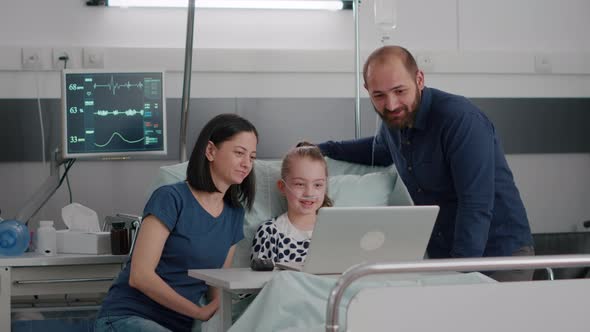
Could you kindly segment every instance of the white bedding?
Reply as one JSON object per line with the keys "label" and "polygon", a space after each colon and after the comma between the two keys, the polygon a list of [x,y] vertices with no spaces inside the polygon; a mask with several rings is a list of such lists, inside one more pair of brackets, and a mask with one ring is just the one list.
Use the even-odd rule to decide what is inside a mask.
{"label": "white bedding", "polygon": [[[238,320],[234,323],[229,332],[254,331],[261,332],[268,331],[324,331],[327,302],[328,296],[336,281],[335,277],[317,276],[299,272],[282,271],[269,281]],[[354,283],[349,287],[344,296],[342,303],[340,317],[343,317],[346,306],[350,300],[363,287],[435,285],[488,283],[496,282],[480,273],[473,273],[463,274],[457,273],[455,274],[424,274],[371,276]]]}

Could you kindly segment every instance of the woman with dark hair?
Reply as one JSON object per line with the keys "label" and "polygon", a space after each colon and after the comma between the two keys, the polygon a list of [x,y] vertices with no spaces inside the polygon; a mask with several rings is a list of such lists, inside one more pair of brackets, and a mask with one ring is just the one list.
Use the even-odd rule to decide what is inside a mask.
{"label": "woman with dark hair", "polygon": [[[190,331],[195,320],[207,321],[215,312],[219,306],[218,291],[209,288],[204,282],[188,276],[187,269],[227,268],[231,266],[236,243],[243,238],[244,207],[251,208],[254,198],[254,175],[252,171],[258,137],[255,127],[247,120],[235,114],[221,114],[209,121],[202,130],[191,154],[187,169],[187,181],[160,187],[152,195],[144,209],[143,220],[131,259],[112,286],[104,301],[95,325],[95,331]],[[210,301],[207,305],[200,306],[202,298],[208,292]]]}

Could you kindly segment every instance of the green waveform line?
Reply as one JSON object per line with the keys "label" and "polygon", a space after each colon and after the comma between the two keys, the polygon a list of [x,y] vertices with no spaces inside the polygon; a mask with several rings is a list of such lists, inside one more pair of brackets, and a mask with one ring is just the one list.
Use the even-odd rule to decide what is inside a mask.
{"label": "green waveform line", "polygon": [[111,78],[109,83],[107,84],[94,84],[94,89],[101,88],[108,88],[115,96],[117,90],[121,88],[125,87],[129,90],[132,87],[136,87],[140,89],[144,88],[143,87],[143,83],[140,81],[139,83],[135,84],[130,83],[129,81],[123,84],[120,84],[116,82],[114,82],[114,78],[111,74]]}
{"label": "green waveform line", "polygon": [[124,111],[118,110],[109,111],[107,110],[99,110],[93,113],[94,115],[103,116],[113,115],[115,116],[120,115],[133,116],[139,114],[143,116],[144,114],[144,110],[141,110],[129,109]]}
{"label": "green waveform line", "polygon": [[94,143],[94,145],[101,148],[107,146],[111,142],[115,135],[119,136],[123,141],[131,144],[133,143],[137,143],[142,141],[146,138],[144,137],[143,137],[140,139],[133,141],[128,140],[123,137],[122,135],[117,132],[114,132],[109,139],[105,144],[100,144]]}

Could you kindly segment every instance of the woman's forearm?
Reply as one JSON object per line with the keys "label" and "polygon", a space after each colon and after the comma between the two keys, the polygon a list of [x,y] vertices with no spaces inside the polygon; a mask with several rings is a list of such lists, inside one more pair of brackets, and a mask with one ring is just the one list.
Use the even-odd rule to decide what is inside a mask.
{"label": "woman's forearm", "polygon": [[130,286],[137,289],[156,302],[170,309],[187,316],[201,320],[208,320],[212,314],[210,308],[205,309],[198,306],[189,300],[179,294],[165,282],[153,271],[138,271],[135,273],[131,273],[129,282]]}

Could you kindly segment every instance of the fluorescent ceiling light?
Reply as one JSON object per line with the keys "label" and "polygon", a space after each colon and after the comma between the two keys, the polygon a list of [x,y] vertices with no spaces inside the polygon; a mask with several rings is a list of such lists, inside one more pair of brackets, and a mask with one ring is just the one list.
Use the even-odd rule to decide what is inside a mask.
{"label": "fluorescent ceiling light", "polygon": [[[313,0],[260,0],[256,1],[240,0],[195,0],[195,7],[200,8],[222,8],[245,9],[291,9],[324,10],[340,10],[345,8],[342,0],[329,0],[325,1]],[[124,7],[188,7],[188,0],[107,0],[107,6]]]}

